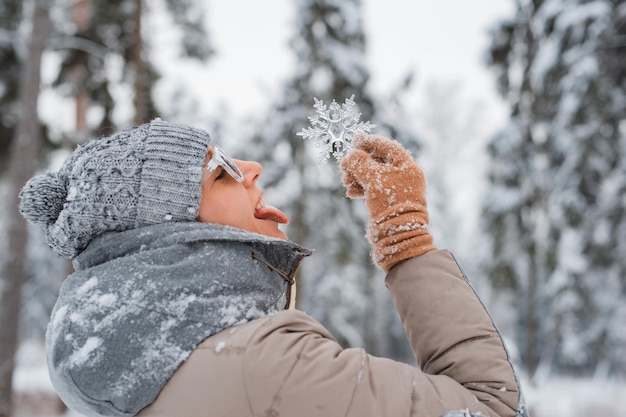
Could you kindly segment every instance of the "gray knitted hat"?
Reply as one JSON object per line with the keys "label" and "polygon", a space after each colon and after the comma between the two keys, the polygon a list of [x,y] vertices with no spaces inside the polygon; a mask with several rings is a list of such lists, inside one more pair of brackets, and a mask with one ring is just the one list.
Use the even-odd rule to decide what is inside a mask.
{"label": "gray knitted hat", "polygon": [[58,172],[50,172],[34,177],[27,182],[20,194],[20,212],[29,222],[44,225],[47,244],[61,256],[73,259],[88,245],[93,238],[107,231],[119,231],[168,222],[196,222],[200,202],[202,170],[211,140],[208,133],[202,130],[173,124],[157,119],[150,123],[125,130],[109,137],[93,139],[73,152]]}

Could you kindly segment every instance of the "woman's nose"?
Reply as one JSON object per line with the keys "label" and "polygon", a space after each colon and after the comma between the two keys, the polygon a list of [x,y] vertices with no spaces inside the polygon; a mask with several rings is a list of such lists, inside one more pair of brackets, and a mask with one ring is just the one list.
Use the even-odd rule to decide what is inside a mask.
{"label": "woman's nose", "polygon": [[252,161],[235,160],[237,159],[233,160],[243,173],[244,179],[243,184],[247,187],[255,184],[257,180],[260,176],[263,169],[261,165],[258,162]]}

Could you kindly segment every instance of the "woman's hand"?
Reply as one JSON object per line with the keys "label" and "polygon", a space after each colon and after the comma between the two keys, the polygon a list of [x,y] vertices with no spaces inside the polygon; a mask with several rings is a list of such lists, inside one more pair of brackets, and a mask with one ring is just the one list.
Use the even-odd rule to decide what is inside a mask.
{"label": "woman's hand", "polygon": [[371,218],[367,228],[367,237],[374,247],[372,256],[375,263],[386,272],[401,261],[414,257],[435,249],[432,238],[427,227],[429,219],[425,194],[426,183],[423,172],[415,163],[407,151],[395,140],[379,136],[363,134],[356,138],[353,150],[342,159],[340,166],[344,173],[343,182],[347,189],[346,193],[349,198],[365,197]]}

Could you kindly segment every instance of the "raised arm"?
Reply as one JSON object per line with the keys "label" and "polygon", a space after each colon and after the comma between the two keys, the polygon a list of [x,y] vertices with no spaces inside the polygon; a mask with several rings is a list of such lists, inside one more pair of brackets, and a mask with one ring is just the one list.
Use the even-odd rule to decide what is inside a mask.
{"label": "raised arm", "polygon": [[[451,254],[446,251],[436,249],[428,229],[429,219],[425,194],[426,184],[423,172],[399,143],[391,139],[365,134],[355,141],[355,149],[341,161],[348,197],[365,197],[371,217],[366,234],[373,246],[373,261],[388,274],[386,281],[417,360],[425,374],[447,378],[430,380],[443,399],[455,397],[462,386],[496,414],[502,416],[522,416],[526,414],[523,400],[512,365],[499,333],[490,317]],[[447,377],[455,381],[452,385]]]}

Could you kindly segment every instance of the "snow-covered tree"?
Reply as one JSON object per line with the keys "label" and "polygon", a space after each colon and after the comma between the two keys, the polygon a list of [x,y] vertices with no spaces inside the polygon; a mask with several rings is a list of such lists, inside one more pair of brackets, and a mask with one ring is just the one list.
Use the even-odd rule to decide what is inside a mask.
{"label": "snow-covered tree", "polygon": [[19,0],[7,0],[0,3],[0,46],[0,115],[0,169],[0,175],[6,171],[10,144],[13,138],[13,134],[17,121],[16,100],[17,102],[20,68],[20,60],[19,55],[21,46],[16,35],[19,29],[22,15],[23,1]]}
{"label": "snow-covered tree", "polygon": [[387,123],[377,117],[373,98],[366,88],[370,77],[365,58],[366,43],[362,19],[362,1],[298,0],[295,7],[296,33],[291,40],[291,47],[295,55],[295,72],[286,83],[284,96],[280,97],[253,141],[255,145],[249,156],[261,160],[265,169],[264,176],[269,201],[285,209],[291,220],[288,232],[291,239],[315,250],[314,259],[304,261],[298,279],[299,306],[325,324],[345,345],[366,347],[369,351],[381,355],[407,357],[402,345],[391,342],[394,333],[400,341],[405,339],[400,326],[392,325],[393,313],[385,292],[383,274],[375,268],[370,258],[370,247],[364,236],[368,216],[363,201],[350,201],[345,196],[338,167],[332,158],[328,163],[319,164],[319,149],[296,134],[308,126],[308,116],[313,115],[314,97],[329,105],[335,99],[339,105],[354,95],[362,120],[370,120],[377,125],[394,126],[395,130],[381,129],[388,134],[410,137],[395,120]]}
{"label": "snow-covered tree", "polygon": [[428,183],[427,193],[430,216],[430,230],[434,237],[436,246],[451,250],[472,279],[475,286],[491,285],[477,272],[479,261],[483,254],[481,241],[484,237],[479,225],[480,205],[484,184],[486,154],[485,143],[490,134],[484,129],[486,113],[485,106],[478,100],[470,96],[461,82],[444,80],[432,80],[426,84],[420,96],[420,100],[415,122],[423,139],[424,147],[418,160],[424,169]]}
{"label": "snow-covered tree", "polygon": [[490,185],[484,205],[487,231],[492,235],[492,257],[489,273],[498,288],[512,295],[518,319],[517,335],[523,360],[530,373],[553,369],[581,374],[610,370],[617,373],[626,371],[626,306],[623,300],[626,293],[626,143],[626,80],[624,76],[626,20],[626,2],[609,0],[533,0],[518,0],[516,15],[493,30],[489,61],[497,73],[499,90],[511,105],[510,124],[490,142]]}
{"label": "snow-covered tree", "polygon": [[[116,105],[111,90],[124,84],[133,93],[134,124],[145,123],[159,114],[159,106],[153,102],[152,91],[160,76],[151,59],[150,36],[143,21],[154,10],[164,8],[169,14],[174,27],[179,33],[181,56],[203,61],[209,58],[213,51],[203,23],[204,17],[203,3],[199,0],[167,0],[160,2],[146,2],[142,0],[117,0],[113,2],[100,0],[78,0],[70,7],[60,5],[55,8],[57,35],[52,45],[63,58],[55,84],[56,89],[76,98],[76,135],[87,136],[94,131],[104,129],[107,134],[114,125],[111,115]],[[86,126],[87,108],[97,109],[101,116],[97,126]]]}

